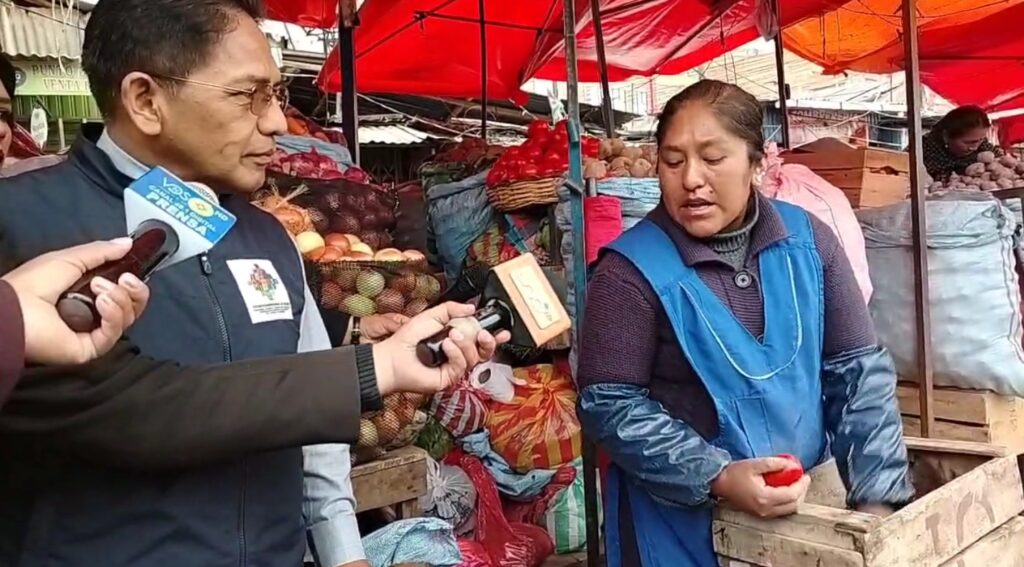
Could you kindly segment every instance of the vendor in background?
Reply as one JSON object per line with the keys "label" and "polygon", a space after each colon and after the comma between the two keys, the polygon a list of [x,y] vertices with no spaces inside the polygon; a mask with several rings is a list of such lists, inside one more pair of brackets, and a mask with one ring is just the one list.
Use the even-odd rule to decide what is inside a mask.
{"label": "vendor in background", "polygon": [[789,486],[769,487],[763,475],[790,468],[780,454],[795,455],[807,470],[835,457],[852,508],[884,515],[909,501],[913,494],[895,394],[896,376],[890,355],[878,345],[869,314],[848,261],[831,229],[802,209],[765,198],[757,192],[763,159],[762,109],[755,98],[732,84],[703,80],[671,98],[661,115],[656,133],[662,202],[645,220],[615,241],[599,260],[589,287],[581,340],[579,416],[585,430],[611,457],[606,493],[606,547],[609,566],[707,567],[717,565],[712,538],[712,504],[720,499],[741,510],[765,518],[794,514],[808,487],[807,474]]}
{"label": "vendor in background", "polygon": [[[34,144],[30,150],[24,145],[35,141],[19,140],[20,145],[14,143],[15,134],[17,130],[16,118],[13,106],[16,89],[16,72],[13,65],[6,55],[0,53],[0,178],[9,177],[62,162],[67,156],[63,154],[38,155],[38,149]],[[12,145],[28,152],[36,152],[30,157],[18,156],[24,159],[13,159],[12,154]]]}
{"label": "vendor in background", "polygon": [[961,106],[946,114],[923,138],[923,161],[928,174],[935,180],[946,180],[952,173],[963,174],[965,169],[970,165],[977,162],[977,157],[980,152],[991,151],[998,157],[1003,156],[1003,151],[988,140],[991,122],[984,110],[977,106]]}

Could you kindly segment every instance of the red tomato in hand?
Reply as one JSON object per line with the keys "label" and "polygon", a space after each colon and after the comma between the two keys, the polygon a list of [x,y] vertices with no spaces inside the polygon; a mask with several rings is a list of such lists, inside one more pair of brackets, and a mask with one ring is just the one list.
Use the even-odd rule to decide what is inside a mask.
{"label": "red tomato in hand", "polygon": [[777,458],[788,460],[792,463],[791,466],[779,471],[770,472],[763,475],[766,485],[773,487],[784,487],[789,486],[799,481],[802,477],[804,473],[801,462],[795,456],[788,454],[780,454]]}
{"label": "red tomato in hand", "polygon": [[531,140],[547,137],[547,136],[551,131],[551,124],[545,120],[534,120],[529,125],[527,131],[527,138]]}

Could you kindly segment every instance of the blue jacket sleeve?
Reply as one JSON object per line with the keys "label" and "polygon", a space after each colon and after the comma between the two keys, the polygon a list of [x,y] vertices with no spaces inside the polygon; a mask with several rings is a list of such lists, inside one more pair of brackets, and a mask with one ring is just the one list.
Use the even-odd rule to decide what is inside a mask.
{"label": "blue jacket sleeve", "polygon": [[625,470],[657,499],[671,505],[682,506],[697,506],[709,501],[711,483],[731,461],[728,453],[709,444],[687,424],[670,416],[661,405],[648,397],[648,390],[637,386],[624,384],[596,384],[585,387],[580,394],[578,413],[585,431],[596,443],[608,452],[615,463]]}
{"label": "blue jacket sleeve", "polygon": [[896,399],[896,373],[891,357],[885,349],[876,346],[862,349],[828,359],[824,363],[822,376],[826,426],[832,440],[832,452],[836,459],[840,474],[848,490],[848,505],[853,506],[865,504],[884,504],[899,506],[908,503],[915,493],[909,477],[907,452],[902,436],[902,423]]}

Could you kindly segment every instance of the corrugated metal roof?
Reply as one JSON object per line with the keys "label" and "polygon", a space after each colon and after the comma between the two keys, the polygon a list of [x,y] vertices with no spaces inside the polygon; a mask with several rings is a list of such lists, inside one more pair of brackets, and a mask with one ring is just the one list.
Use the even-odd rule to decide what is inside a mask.
{"label": "corrugated metal roof", "polygon": [[414,145],[423,143],[433,139],[441,139],[441,137],[409,127],[405,125],[394,124],[388,125],[360,126],[358,134],[360,144]]}
{"label": "corrugated metal roof", "polygon": [[66,13],[59,7],[53,10],[42,8],[24,8],[4,3],[0,5],[0,51],[13,56],[45,58],[65,58],[80,59],[85,25],[88,16],[76,10]]}

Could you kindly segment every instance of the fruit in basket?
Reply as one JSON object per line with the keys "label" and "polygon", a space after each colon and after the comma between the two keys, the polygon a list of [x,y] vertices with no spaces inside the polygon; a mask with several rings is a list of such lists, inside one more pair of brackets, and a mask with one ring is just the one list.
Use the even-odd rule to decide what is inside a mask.
{"label": "fruit in basket", "polygon": [[324,239],[326,245],[334,247],[346,253],[350,251],[351,246],[349,240],[343,235],[339,233],[329,233]]}
{"label": "fruit in basket", "polygon": [[405,423],[410,423],[416,418],[416,407],[403,398],[401,404],[396,408],[395,412],[400,422]]}
{"label": "fruit in basket", "polygon": [[289,233],[294,234],[298,234],[305,228],[306,218],[298,208],[288,205],[286,205],[273,210],[272,214],[281,222]]}
{"label": "fruit in basket", "polygon": [[327,309],[336,309],[340,306],[345,294],[345,293],[341,286],[334,282],[328,281],[323,283],[321,294],[321,306]]}
{"label": "fruit in basket", "polygon": [[341,309],[354,317],[364,318],[376,314],[376,306],[373,300],[364,296],[356,294],[348,297],[343,300],[341,305]]}
{"label": "fruit in basket", "polygon": [[332,246],[327,246],[317,261],[321,263],[330,263],[339,261],[344,258],[345,254],[342,250]]}
{"label": "fruit in basket", "polygon": [[382,247],[383,240],[382,233],[374,231],[359,233],[358,236],[362,242],[366,244],[371,249],[378,249]]}
{"label": "fruit in basket", "polygon": [[314,250],[324,247],[326,244],[324,240],[319,233],[311,231],[299,233],[295,238],[296,243],[302,255],[307,255]]}
{"label": "fruit in basket", "polygon": [[416,288],[417,282],[415,274],[401,274],[394,277],[391,283],[391,287],[404,295],[410,295]]}
{"label": "fruit in basket", "polygon": [[413,249],[409,249],[402,252],[402,254],[407,262],[426,262],[426,257],[422,252]]}
{"label": "fruit in basket", "polygon": [[629,170],[631,177],[638,178],[647,177],[651,176],[652,164],[642,157],[635,160]]}
{"label": "fruit in basket", "polygon": [[440,284],[437,279],[429,275],[421,274],[416,277],[416,287],[412,293],[412,297],[418,299],[422,299],[428,302],[435,300],[440,294]]}
{"label": "fruit in basket", "polygon": [[400,292],[392,288],[389,288],[382,291],[376,298],[376,309],[378,313],[402,313],[405,308],[405,298]]}
{"label": "fruit in basket", "polygon": [[385,289],[386,283],[385,277],[379,272],[372,270],[365,270],[360,272],[356,279],[356,290],[362,295],[368,298],[372,299],[378,296]]}
{"label": "fruit in basket", "polygon": [[404,314],[409,317],[414,317],[426,310],[428,306],[428,302],[422,299],[412,299],[406,306]]}
{"label": "fruit in basket", "polygon": [[385,248],[375,252],[374,258],[376,261],[385,262],[400,262],[405,261],[405,257],[401,251],[394,248]]}
{"label": "fruit in basket", "polygon": [[350,233],[344,233],[343,235],[349,242],[350,246],[354,245],[361,242],[361,241],[357,235]]}
{"label": "fruit in basket", "polygon": [[367,244],[357,239],[356,241],[351,244],[350,249],[350,255],[354,255],[356,253],[360,253],[368,256],[371,261],[373,256],[373,251],[371,247]]}
{"label": "fruit in basket", "polygon": [[375,426],[371,420],[365,419],[360,419],[360,431],[357,446],[367,448],[380,446],[380,442],[376,426]]}

